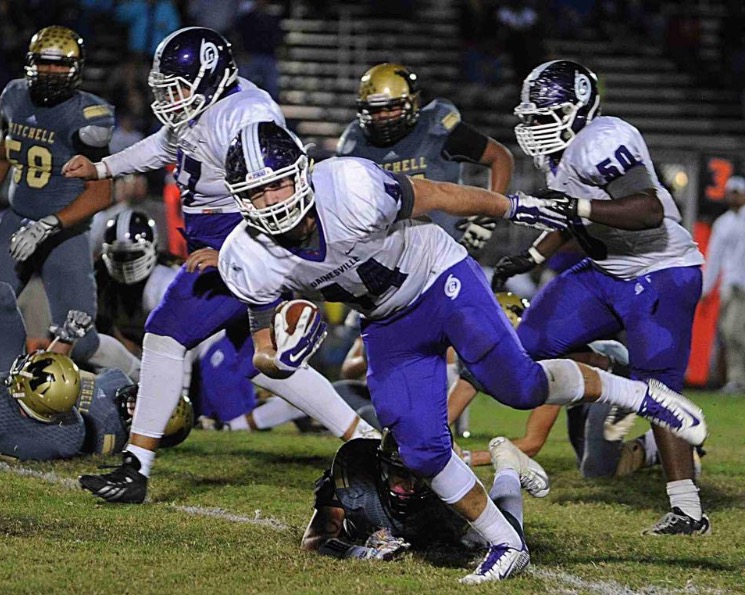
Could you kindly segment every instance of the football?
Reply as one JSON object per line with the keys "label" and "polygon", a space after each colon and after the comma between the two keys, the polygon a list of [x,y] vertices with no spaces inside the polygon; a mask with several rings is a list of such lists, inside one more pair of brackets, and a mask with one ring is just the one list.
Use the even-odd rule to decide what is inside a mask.
{"label": "football", "polygon": [[[319,309],[316,305],[309,301],[301,299],[296,299],[283,302],[277,306],[275,312],[282,315],[286,324],[286,329],[288,334],[294,333],[299,320],[306,308],[311,308],[311,319],[320,315]],[[276,348],[276,342],[274,325],[271,326],[271,337],[273,346]]]}

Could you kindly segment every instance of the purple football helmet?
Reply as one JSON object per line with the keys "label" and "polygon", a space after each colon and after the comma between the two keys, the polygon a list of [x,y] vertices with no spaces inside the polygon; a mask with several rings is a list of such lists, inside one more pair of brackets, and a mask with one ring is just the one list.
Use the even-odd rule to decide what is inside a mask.
{"label": "purple football helmet", "polygon": [[[314,204],[314,196],[309,177],[310,161],[300,141],[293,133],[273,122],[266,121],[250,124],[243,128],[231,143],[227,152],[225,170],[226,186],[235,199],[244,218],[248,224],[270,235],[283,234],[296,226]],[[288,199],[274,205],[258,208],[252,203],[262,187],[279,182],[285,178],[291,178],[294,184],[294,193]]]}
{"label": "purple football helmet", "polygon": [[599,114],[599,98],[597,78],[593,72],[578,63],[566,60],[554,60],[542,64],[534,69],[524,80],[521,95],[521,101],[514,111],[520,122],[515,128],[516,138],[523,151],[530,156],[548,155],[565,149],[575,136],[580,131]]}
{"label": "purple football helmet", "polygon": [[223,36],[211,29],[200,27],[188,27],[174,32],[163,40],[156,50],[148,82],[156,98],[151,105],[154,115],[165,125],[175,130],[195,118],[220,98],[222,92],[237,80],[237,68],[232,54],[231,45]]}

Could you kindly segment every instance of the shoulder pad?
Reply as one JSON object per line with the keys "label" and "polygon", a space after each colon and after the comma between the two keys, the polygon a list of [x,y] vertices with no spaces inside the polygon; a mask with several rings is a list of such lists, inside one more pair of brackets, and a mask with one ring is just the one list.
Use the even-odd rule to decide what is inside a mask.
{"label": "shoulder pad", "polygon": [[429,118],[429,124],[431,132],[438,135],[445,134],[449,134],[461,120],[461,116],[459,111],[451,101],[441,98],[437,98],[422,109],[422,116]]}
{"label": "shoulder pad", "polygon": [[348,155],[352,153],[356,147],[357,143],[361,140],[362,136],[361,130],[357,121],[352,121],[346,128],[339,139],[336,150],[336,155],[341,156]]}
{"label": "shoulder pad", "polygon": [[88,146],[98,148],[107,147],[112,137],[113,128],[109,126],[88,125],[79,129],[78,134],[81,142]]}

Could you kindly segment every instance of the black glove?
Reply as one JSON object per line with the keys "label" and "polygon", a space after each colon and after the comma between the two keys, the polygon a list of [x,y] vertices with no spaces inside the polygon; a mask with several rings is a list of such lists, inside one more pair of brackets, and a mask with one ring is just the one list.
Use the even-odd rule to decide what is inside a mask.
{"label": "black glove", "polygon": [[503,256],[494,267],[494,273],[492,279],[492,291],[502,291],[506,280],[513,276],[531,271],[537,264],[532,255],[527,250],[515,255]]}

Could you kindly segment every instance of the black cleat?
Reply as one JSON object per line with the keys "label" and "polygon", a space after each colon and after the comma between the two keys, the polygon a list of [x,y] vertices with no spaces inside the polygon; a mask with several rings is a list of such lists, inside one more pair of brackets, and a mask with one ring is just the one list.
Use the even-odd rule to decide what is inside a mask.
{"label": "black cleat", "polygon": [[671,511],[665,514],[656,524],[642,532],[642,535],[660,536],[661,535],[706,535],[711,533],[711,524],[708,516],[704,514],[698,521],[687,515],[679,507],[674,507]]}
{"label": "black cleat", "polygon": [[82,488],[87,490],[97,497],[110,502],[139,504],[143,502],[146,496],[148,478],[138,472],[141,466],[137,457],[124,450],[122,464],[118,466],[106,466],[101,468],[114,468],[112,472],[100,475],[83,475],[79,477],[79,482]]}

